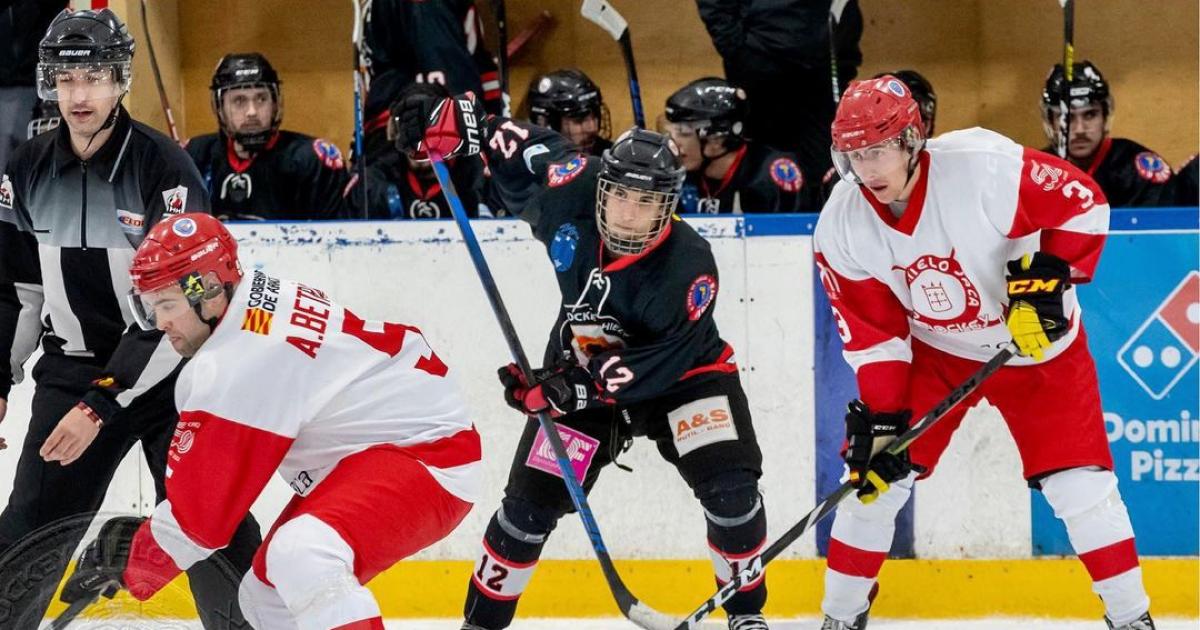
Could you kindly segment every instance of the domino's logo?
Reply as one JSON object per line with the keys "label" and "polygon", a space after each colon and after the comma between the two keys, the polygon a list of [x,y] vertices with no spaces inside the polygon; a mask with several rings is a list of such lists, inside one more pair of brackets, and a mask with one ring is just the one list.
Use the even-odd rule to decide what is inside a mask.
{"label": "domino's logo", "polygon": [[1117,360],[1130,376],[1155,400],[1162,400],[1200,358],[1200,272],[1193,270],[1178,284],[1118,352]]}

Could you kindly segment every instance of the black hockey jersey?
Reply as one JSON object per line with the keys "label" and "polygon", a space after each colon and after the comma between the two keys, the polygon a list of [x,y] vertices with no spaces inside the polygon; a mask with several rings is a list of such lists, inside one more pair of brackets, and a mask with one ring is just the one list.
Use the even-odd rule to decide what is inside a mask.
{"label": "black hockey jersey", "polygon": [[[453,216],[439,184],[431,171],[426,174],[418,173],[411,169],[405,157],[394,151],[367,165],[366,172],[368,207],[364,213],[361,209],[362,192],[357,185],[349,195],[357,217],[380,220],[397,219],[428,219],[449,218]],[[451,179],[469,217],[479,217],[479,191],[482,185],[483,169],[478,160],[459,158],[450,163]]]}
{"label": "black hockey jersey", "polygon": [[[1115,208],[1149,206],[1173,206],[1173,188],[1170,184],[1172,169],[1162,157],[1137,142],[1123,138],[1106,137],[1101,143],[1090,164],[1077,164],[1100,185],[1111,207]],[[1042,150],[1055,155],[1055,148],[1047,147]]]}
{"label": "black hockey jersey", "polygon": [[562,304],[547,347],[546,364],[562,359],[573,360],[590,371],[608,397],[619,403],[630,403],[670,393],[680,383],[736,371],[732,348],[720,338],[713,316],[720,278],[708,243],[687,224],[675,217],[656,245],[638,255],[613,259],[605,256],[596,220],[597,183],[600,159],[581,154],[554,131],[502,119],[489,120],[487,138],[501,132],[502,142],[489,143],[488,161],[499,189],[509,196],[508,208],[519,208],[519,217],[531,224],[534,236],[544,243],[560,288]]}
{"label": "black hockey jersey", "polygon": [[208,191],[213,214],[224,220],[294,220],[331,219],[351,216],[346,196],[350,178],[340,150],[330,142],[290,131],[280,130],[268,143],[264,149],[247,159],[242,159],[235,153],[232,141],[222,133],[202,135],[191,139],[184,147],[200,171]]}
{"label": "black hockey jersey", "polygon": [[1174,205],[1183,206],[1197,206],[1200,201],[1200,184],[1198,180],[1199,162],[1196,155],[1192,155],[1184,165],[1180,166],[1172,180],[1174,190],[1173,201]]}
{"label": "black hockey jersey", "polygon": [[807,183],[794,156],[756,143],[747,143],[737,150],[733,162],[723,179],[717,180],[706,177],[701,172],[688,172],[680,200],[680,213],[720,214],[817,212],[820,204],[819,189]]}

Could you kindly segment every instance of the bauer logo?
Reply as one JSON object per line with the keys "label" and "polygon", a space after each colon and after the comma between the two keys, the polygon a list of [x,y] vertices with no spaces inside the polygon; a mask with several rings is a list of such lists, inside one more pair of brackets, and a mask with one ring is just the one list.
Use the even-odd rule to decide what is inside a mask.
{"label": "bauer logo", "polygon": [[[599,440],[579,431],[560,425],[556,428],[562,441],[575,476],[580,482],[584,479],[599,445]],[[554,450],[543,429],[539,428],[533,444],[525,462],[527,466],[561,478],[562,476]]]}
{"label": "bauer logo", "polygon": [[1164,399],[1200,357],[1200,273],[1193,270],[1169,293],[1118,352],[1117,360],[1129,375],[1155,400]]}

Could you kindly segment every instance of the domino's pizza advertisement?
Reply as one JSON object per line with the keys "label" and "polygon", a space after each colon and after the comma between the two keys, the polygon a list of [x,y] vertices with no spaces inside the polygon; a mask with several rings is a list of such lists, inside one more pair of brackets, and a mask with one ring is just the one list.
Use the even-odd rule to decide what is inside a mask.
{"label": "domino's pizza advertisement", "polygon": [[[1197,270],[1198,234],[1191,232],[1131,232],[1112,234],[1108,239],[1095,280],[1079,289],[1089,344],[1097,366],[1106,426],[1121,494],[1131,514],[1139,552],[1145,555],[1197,555],[1200,545],[1200,407],[1200,365],[1200,274]],[[1033,492],[1033,546],[1035,554],[1072,554],[1065,531],[1039,493]],[[1062,404],[1071,404],[1071,392],[1063,391]]]}

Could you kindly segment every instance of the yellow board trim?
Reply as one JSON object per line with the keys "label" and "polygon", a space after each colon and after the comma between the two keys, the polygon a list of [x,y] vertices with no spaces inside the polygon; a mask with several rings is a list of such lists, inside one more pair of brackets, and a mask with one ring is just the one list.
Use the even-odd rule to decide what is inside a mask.
{"label": "yellow board trim", "polygon": [[[1104,608],[1091,590],[1090,578],[1076,558],[1016,560],[895,560],[885,563],[880,577],[881,589],[872,611],[878,617],[943,619],[997,616],[1099,619]],[[404,561],[368,584],[376,595],[385,618],[460,618],[472,564],[465,561]],[[542,560],[520,604],[521,617],[619,617],[597,563],[592,560]],[[681,560],[628,560],[615,563],[632,592],[660,611],[683,616],[716,589],[709,561]],[[1143,558],[1143,573],[1155,616],[1200,618],[1200,558]],[[768,567],[770,594],[765,613],[770,617],[817,616],[823,587],[824,560],[777,560]],[[196,617],[182,577],[141,608],[139,614],[179,618]],[[134,611],[139,605],[123,593],[109,605],[108,616],[118,608]],[[50,615],[58,614],[64,607],[56,603]]]}

